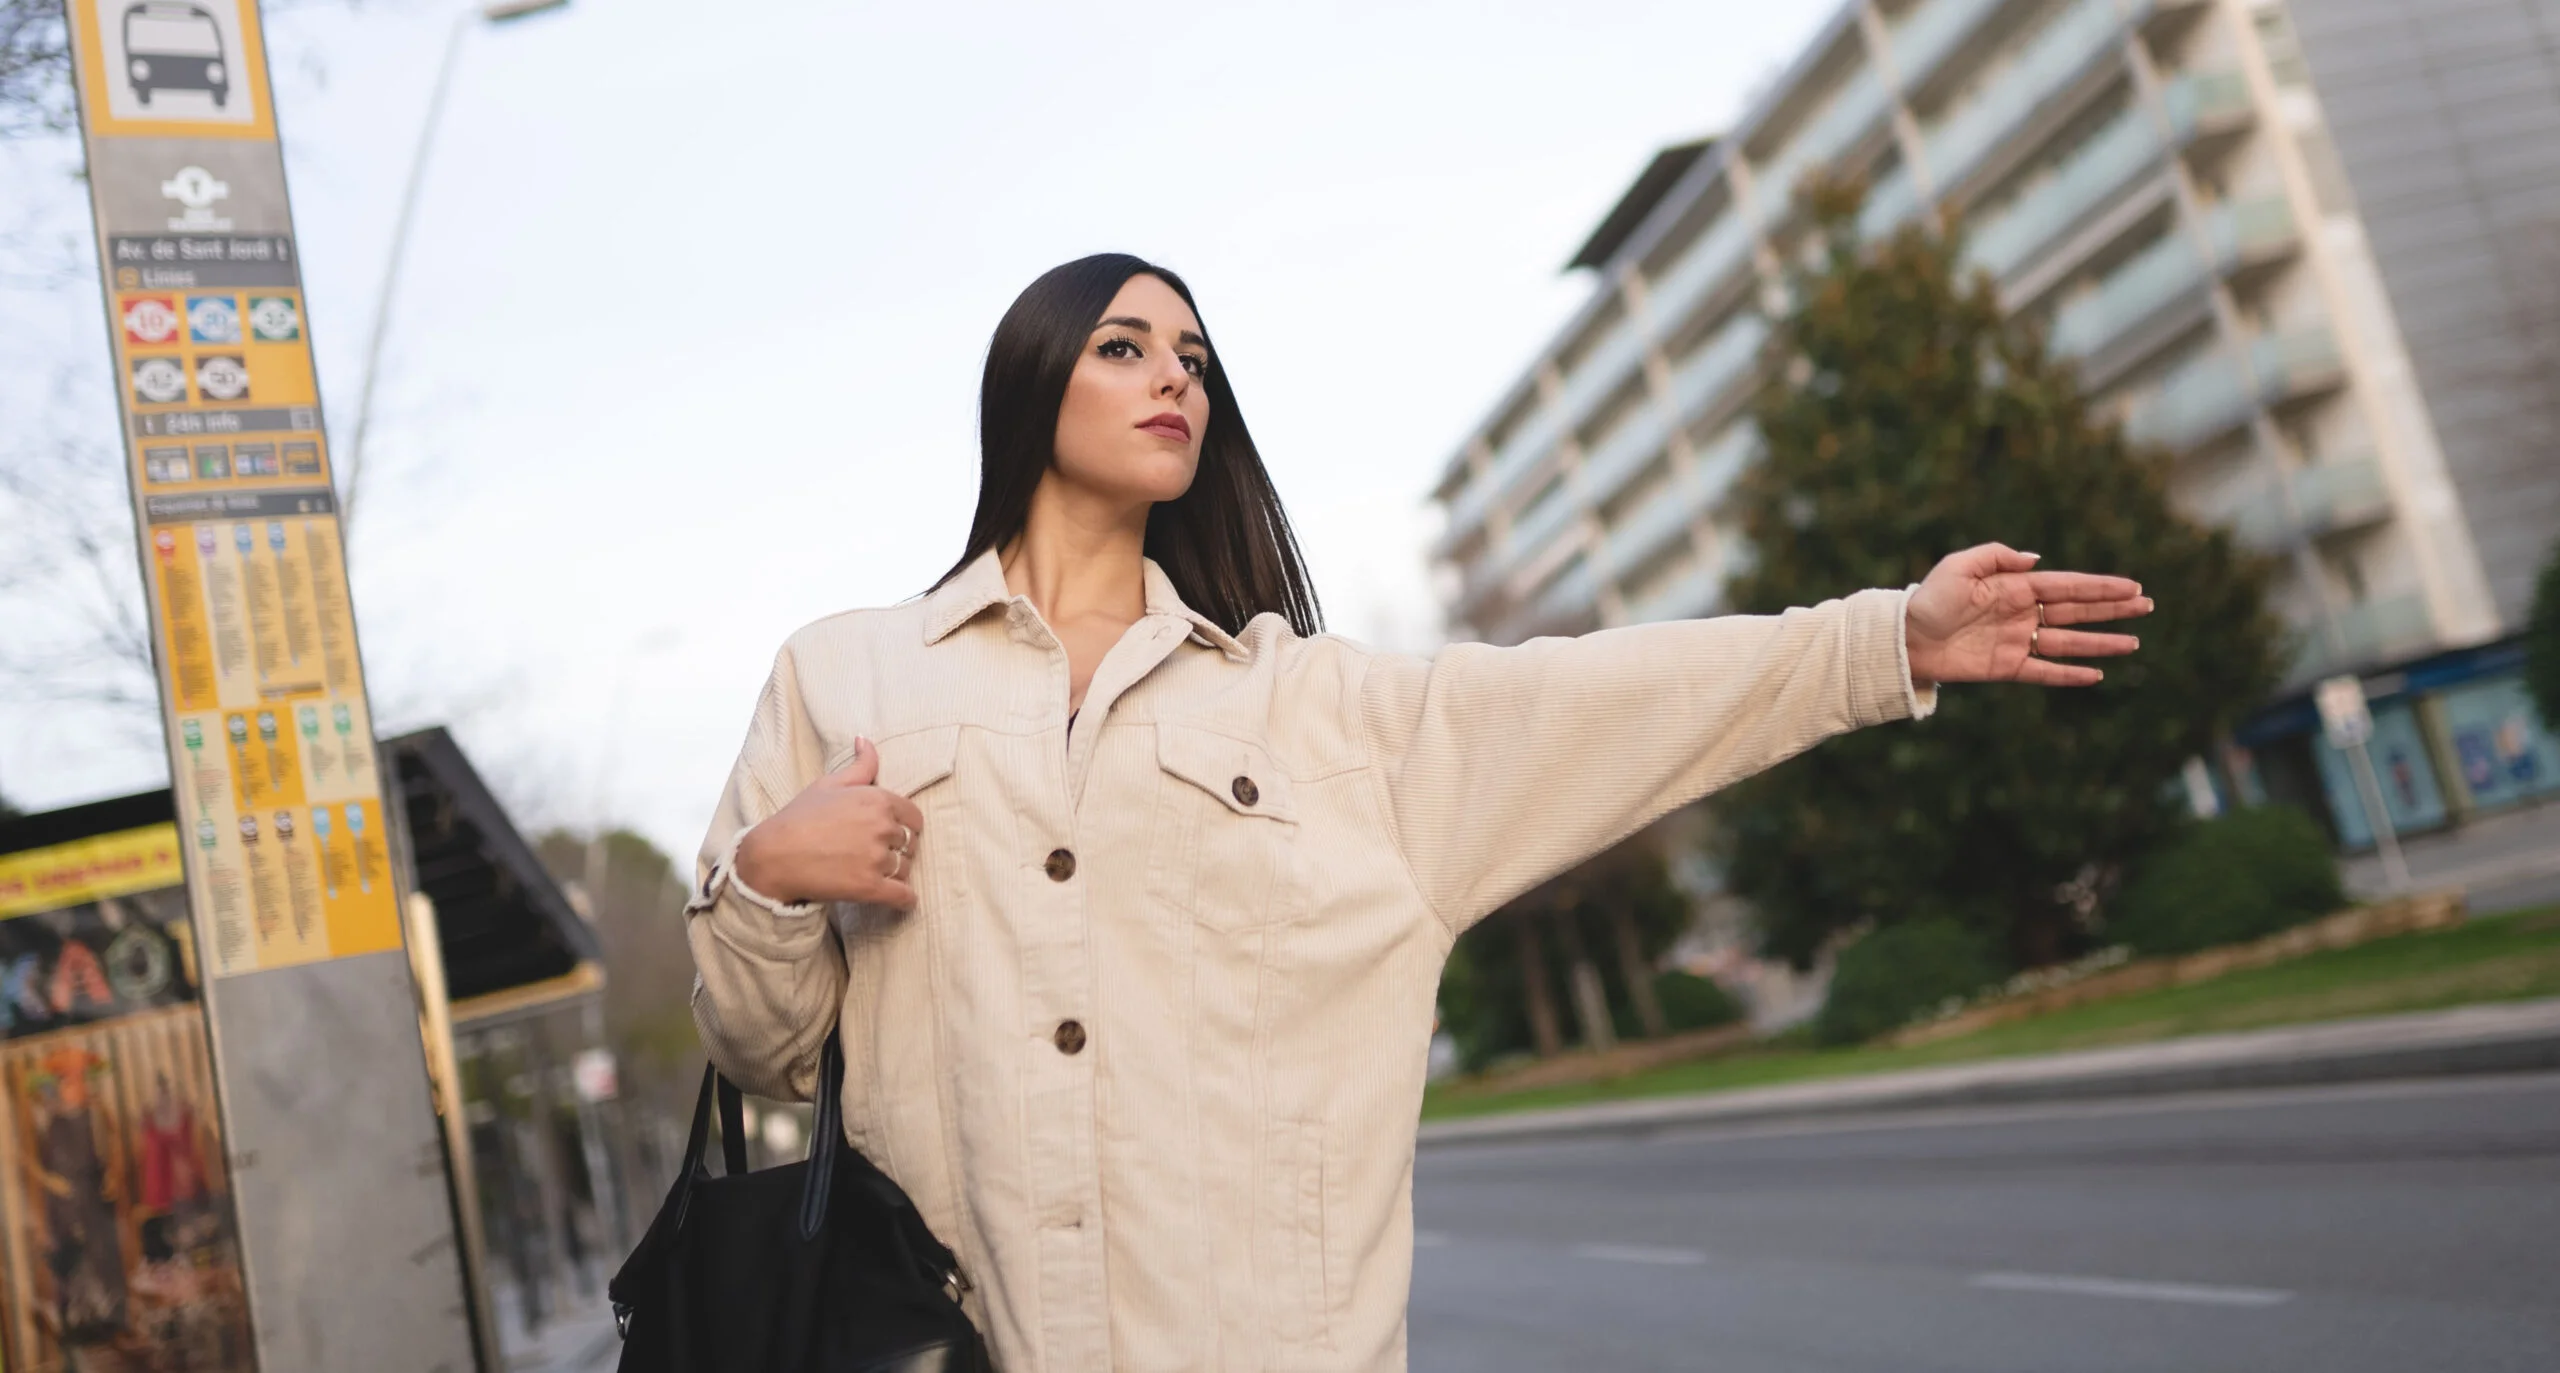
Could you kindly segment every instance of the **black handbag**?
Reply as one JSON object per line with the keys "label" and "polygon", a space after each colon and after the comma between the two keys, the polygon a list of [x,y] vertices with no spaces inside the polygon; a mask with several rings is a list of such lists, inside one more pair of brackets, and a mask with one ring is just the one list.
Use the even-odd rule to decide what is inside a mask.
{"label": "black handbag", "polygon": [[[748,1171],[739,1090],[707,1065],[680,1174],[655,1220],[607,1288],[623,1337],[621,1373],[991,1373],[984,1342],[959,1305],[967,1284],[950,1249],[937,1240],[902,1189],[845,1141],[841,1122],[842,1052],[832,1033],[822,1049],[810,1155],[805,1162],[756,1172]],[[704,1161],[714,1096],[721,1112],[725,1177],[712,1177]]]}

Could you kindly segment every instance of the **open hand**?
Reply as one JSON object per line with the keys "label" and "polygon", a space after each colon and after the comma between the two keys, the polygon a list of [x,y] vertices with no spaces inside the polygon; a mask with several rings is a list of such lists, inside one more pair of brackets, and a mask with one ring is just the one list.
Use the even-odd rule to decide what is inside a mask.
{"label": "open hand", "polygon": [[2051,659],[2119,656],[2135,652],[2139,641],[2132,635],[2083,631],[2068,626],[2121,621],[2148,614],[2154,607],[2137,582],[2121,577],[2058,571],[2034,571],[2039,556],[1990,542],[1942,558],[1912,594],[1905,614],[1909,670],[1914,683],[2017,681],[2046,686],[2087,686],[2103,679],[2099,669]]}
{"label": "open hand", "polygon": [[910,850],[924,822],[919,808],[905,797],[875,785],[879,764],[877,747],[858,738],[854,755],[845,765],[815,781],[774,814],[753,826],[741,842],[736,861],[736,876],[761,895],[783,902],[833,901],[864,902],[911,910],[916,903]]}

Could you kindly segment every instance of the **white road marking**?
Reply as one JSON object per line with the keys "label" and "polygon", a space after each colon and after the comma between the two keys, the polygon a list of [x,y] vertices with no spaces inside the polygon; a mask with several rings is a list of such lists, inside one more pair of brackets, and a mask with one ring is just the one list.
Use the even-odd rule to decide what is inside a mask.
{"label": "white road marking", "polygon": [[1995,1290],[2244,1307],[2270,1307],[2292,1300],[2294,1293],[2281,1290],[2034,1273],[1988,1272],[1971,1277],[1970,1286]]}
{"label": "white road marking", "polygon": [[1573,1246],[1569,1252],[1573,1257],[1597,1261],[1682,1266],[1703,1265],[1708,1259],[1703,1252],[1692,1249],[1638,1245],[1606,1244],[1582,1244]]}

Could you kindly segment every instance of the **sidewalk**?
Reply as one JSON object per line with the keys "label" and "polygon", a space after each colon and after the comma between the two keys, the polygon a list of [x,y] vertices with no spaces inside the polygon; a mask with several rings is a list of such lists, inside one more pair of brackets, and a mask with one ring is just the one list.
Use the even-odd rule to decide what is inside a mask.
{"label": "sidewalk", "polygon": [[[2403,851],[2415,889],[2465,887],[2473,916],[2492,915],[2560,900],[2560,801],[2549,800],[2507,812],[2475,819],[2457,828],[2404,838]],[[2368,898],[2382,894],[2385,885],[2379,856],[2370,851],[2343,859],[2340,872],[2350,892]]]}
{"label": "sidewalk", "polygon": [[1687,1125],[1883,1111],[2560,1068],[2560,997],[2239,1033],[2197,1036],[2123,1048],[2031,1056],[1678,1097],[1664,1097],[1426,1123],[1419,1130],[1420,1147],[1650,1131]]}
{"label": "sidewalk", "polygon": [[580,1301],[566,1310],[555,1312],[531,1335],[524,1330],[519,1294],[502,1283],[492,1291],[493,1304],[501,1322],[500,1337],[508,1373],[610,1373],[620,1359],[620,1338],[608,1304],[599,1294],[592,1302]]}

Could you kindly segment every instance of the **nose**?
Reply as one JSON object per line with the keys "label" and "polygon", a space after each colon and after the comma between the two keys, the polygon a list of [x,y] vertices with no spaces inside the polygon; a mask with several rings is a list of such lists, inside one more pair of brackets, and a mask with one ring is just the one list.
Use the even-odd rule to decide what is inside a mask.
{"label": "nose", "polygon": [[1177,400],[1186,395],[1193,379],[1178,353],[1164,349],[1160,354],[1159,373],[1156,391],[1160,397]]}

